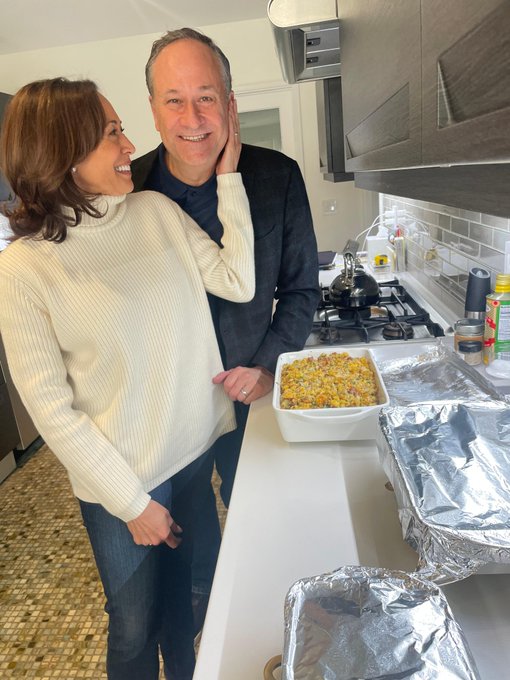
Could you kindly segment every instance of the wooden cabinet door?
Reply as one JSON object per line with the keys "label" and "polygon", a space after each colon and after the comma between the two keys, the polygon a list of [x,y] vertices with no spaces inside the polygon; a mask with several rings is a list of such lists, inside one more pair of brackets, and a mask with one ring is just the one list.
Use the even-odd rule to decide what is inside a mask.
{"label": "wooden cabinet door", "polygon": [[343,0],[339,3],[340,25],[340,48],[343,100],[344,135],[347,172],[355,171],[415,166],[421,164],[421,60],[420,37],[420,0]]}
{"label": "wooden cabinet door", "polygon": [[422,55],[423,61],[422,122],[423,165],[433,165],[510,160],[510,1],[504,0],[422,0]]}

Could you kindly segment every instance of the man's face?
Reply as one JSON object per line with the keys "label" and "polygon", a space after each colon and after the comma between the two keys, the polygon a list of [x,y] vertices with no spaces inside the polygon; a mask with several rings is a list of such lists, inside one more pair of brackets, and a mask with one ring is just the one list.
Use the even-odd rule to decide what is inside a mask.
{"label": "man's face", "polygon": [[182,39],[165,47],[154,62],[152,69],[153,94],[150,99],[156,128],[167,151],[167,163],[172,174],[188,184],[199,185],[206,181],[214,172],[218,158],[225,145],[228,134],[228,108],[229,94],[226,93],[219,62],[216,56],[206,45],[191,39]]}

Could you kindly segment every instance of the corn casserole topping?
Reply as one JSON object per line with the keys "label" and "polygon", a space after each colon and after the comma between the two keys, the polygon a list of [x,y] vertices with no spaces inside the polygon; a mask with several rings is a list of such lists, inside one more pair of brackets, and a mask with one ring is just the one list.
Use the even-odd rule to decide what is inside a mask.
{"label": "corn casserole topping", "polygon": [[307,409],[370,406],[379,404],[376,377],[370,361],[365,357],[356,358],[349,356],[346,352],[340,353],[335,352],[296,360],[282,366],[280,389],[280,407],[284,409]]}

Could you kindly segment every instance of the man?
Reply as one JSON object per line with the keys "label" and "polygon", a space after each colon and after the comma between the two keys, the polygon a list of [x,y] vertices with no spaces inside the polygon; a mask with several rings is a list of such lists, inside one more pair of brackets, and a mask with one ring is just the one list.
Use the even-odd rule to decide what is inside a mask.
{"label": "man", "polygon": [[[238,429],[216,441],[203,472],[204,488],[198,491],[194,528],[193,587],[197,632],[203,623],[221,537],[211,477],[214,463],[221,478],[221,497],[228,508],[249,405],[272,390],[277,359],[280,353],[301,349],[310,331],[312,318],[319,298],[317,248],[307,196],[300,171],[295,161],[277,152],[243,144],[238,165],[249,198],[255,237],[256,293],[251,303],[239,304],[208,296],[225,369],[217,378],[235,404]],[[132,168],[135,190],[148,189],[159,191],[174,199],[217,243],[221,241],[222,227],[217,216],[216,167],[227,138],[229,116],[233,110],[237,118],[228,59],[210,39],[188,27],[168,33],[154,43],[146,68],[146,77],[155,124],[163,143],[156,149],[133,162]]]}

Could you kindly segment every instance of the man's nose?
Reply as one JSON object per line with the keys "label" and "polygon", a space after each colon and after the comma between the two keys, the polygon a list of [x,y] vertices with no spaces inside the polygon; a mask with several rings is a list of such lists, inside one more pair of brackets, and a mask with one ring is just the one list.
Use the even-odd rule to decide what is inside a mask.
{"label": "man's nose", "polygon": [[184,109],[181,114],[181,123],[191,128],[195,128],[199,127],[202,121],[202,117],[197,102],[188,102],[184,107]]}

